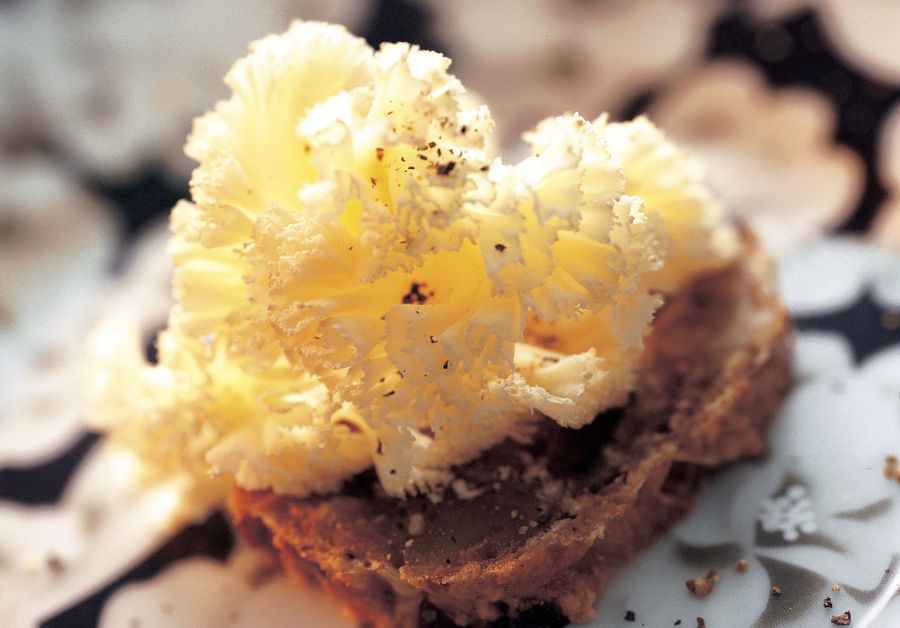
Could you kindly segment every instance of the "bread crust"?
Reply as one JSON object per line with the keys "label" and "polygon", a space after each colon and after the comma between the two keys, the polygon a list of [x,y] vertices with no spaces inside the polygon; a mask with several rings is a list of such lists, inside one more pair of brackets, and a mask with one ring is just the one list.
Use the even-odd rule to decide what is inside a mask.
{"label": "bread crust", "polygon": [[342,600],[348,613],[361,624],[375,627],[437,625],[443,616],[462,625],[484,625],[502,616],[513,618],[538,605],[550,606],[575,623],[590,619],[598,592],[614,570],[692,509],[695,490],[710,469],[764,452],[763,434],[788,389],[791,330],[789,315],[775,292],[772,262],[745,233],[742,256],[730,267],[699,278],[672,296],[658,313],[646,344],[637,388],[626,408],[605,413],[582,430],[563,429],[549,420],[542,422],[532,444],[505,442],[456,470],[459,477],[481,494],[463,499],[449,490],[440,503],[421,497],[401,501],[382,494],[372,473],[358,475],[340,494],[302,499],[235,488],[227,504],[238,529],[251,544],[274,553],[291,575],[319,584]]}

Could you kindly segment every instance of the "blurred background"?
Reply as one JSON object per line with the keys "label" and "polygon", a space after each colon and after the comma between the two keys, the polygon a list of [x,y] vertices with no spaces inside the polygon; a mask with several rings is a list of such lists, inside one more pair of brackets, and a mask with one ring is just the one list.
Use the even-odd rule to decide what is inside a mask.
{"label": "blurred background", "polygon": [[[97,440],[84,431],[78,390],[81,344],[94,321],[113,306],[130,308],[149,337],[163,323],[170,304],[165,219],[177,199],[187,197],[192,163],[180,152],[193,118],[228,95],[221,78],[254,38],[285,30],[293,18],[318,19],[342,23],[377,47],[381,41],[410,41],[453,58],[452,71],[491,107],[505,153],[517,155],[520,134],[548,115],[574,110],[590,120],[606,111],[616,120],[646,113],[704,163],[710,183],[732,211],[751,223],[779,258],[838,233],[882,250],[900,250],[900,17],[900,4],[881,0],[533,0],[358,0],[272,0],[250,3],[237,0],[0,0],[0,333],[0,501],[30,507],[55,504],[64,496],[69,475]],[[873,323],[853,341],[858,355],[900,340],[900,302],[862,303]],[[73,593],[45,612],[45,625],[91,625],[107,595],[130,578],[127,574],[87,603],[75,604]],[[809,312],[799,322],[810,328],[845,326],[860,314],[851,308],[842,314]],[[227,536],[224,522],[213,520],[203,534]],[[0,581],[3,577],[3,530],[0,524]]]}

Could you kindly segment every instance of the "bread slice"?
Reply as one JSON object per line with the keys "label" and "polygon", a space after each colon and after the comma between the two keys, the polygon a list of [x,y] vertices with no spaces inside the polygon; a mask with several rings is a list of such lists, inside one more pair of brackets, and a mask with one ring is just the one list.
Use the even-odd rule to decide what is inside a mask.
{"label": "bread slice", "polygon": [[461,482],[437,504],[424,497],[402,500],[384,496],[371,472],[357,476],[340,494],[303,499],[235,489],[228,503],[235,523],[250,543],[275,553],[290,574],[320,584],[343,601],[348,612],[363,625],[379,627],[437,625],[449,619],[460,624],[483,625],[501,617],[514,618],[534,607],[551,608],[576,623],[590,618],[597,593],[612,572],[692,508],[694,491],[705,474],[717,466],[763,452],[763,431],[772,418],[789,386],[790,321],[775,292],[772,265],[749,235],[744,234],[742,255],[731,267],[697,279],[667,301],[657,315],[646,344],[638,387],[627,407],[602,414],[592,424],[579,430],[565,429],[546,419],[532,444],[504,442],[456,470]]}

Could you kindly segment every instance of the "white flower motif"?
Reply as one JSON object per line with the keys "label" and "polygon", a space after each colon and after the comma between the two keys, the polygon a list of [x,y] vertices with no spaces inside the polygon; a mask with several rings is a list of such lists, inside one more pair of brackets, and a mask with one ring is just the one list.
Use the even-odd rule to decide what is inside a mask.
{"label": "white flower motif", "polygon": [[846,237],[825,239],[787,256],[781,260],[778,275],[781,293],[792,313],[798,316],[807,316],[825,313],[851,305],[869,289],[874,300],[884,308],[893,309],[900,307],[900,253],[869,245],[861,241]]}
{"label": "white flower motif", "polygon": [[608,0],[602,3],[504,0],[494,2],[421,0],[435,11],[440,38],[446,42],[454,62],[453,71],[469,88],[481,94],[490,106],[506,144],[514,143],[522,132],[549,115],[568,110],[592,118],[607,110],[615,115],[642,90],[691,66],[702,57],[710,25],[726,4],[718,0],[707,2],[656,0],[635,3],[628,0]]}
{"label": "white flower motif", "polygon": [[760,507],[758,518],[764,531],[769,532],[781,532],[784,540],[790,542],[797,541],[802,534],[814,534],[818,529],[811,501],[804,487],[798,484],[792,484],[782,495],[764,500]]}
{"label": "white flower motif", "polygon": [[142,334],[148,335],[155,332],[165,324],[174,302],[171,285],[174,272],[174,265],[168,253],[168,246],[171,235],[167,220],[161,220],[144,228],[133,240],[118,274],[108,282],[92,313],[92,322],[111,314],[124,315],[137,322]]}
{"label": "white flower motif", "polygon": [[879,243],[900,251],[900,105],[895,105],[884,121],[878,148],[878,169],[879,177],[889,193],[886,201],[879,210],[871,234],[874,240]]}
{"label": "white flower motif", "polygon": [[70,178],[56,164],[36,158],[0,162],[0,302],[0,372],[4,383],[0,388],[0,466],[51,455],[72,442],[83,427],[80,388],[80,350],[87,327],[85,318],[112,262],[119,236],[114,219],[104,204]]}
{"label": "white flower motif", "polygon": [[34,141],[38,125],[34,115],[35,96],[33,79],[30,75],[30,52],[35,44],[36,39],[40,42],[40,34],[26,28],[26,17],[34,8],[35,2],[15,3],[0,3],[0,84],[3,88],[0,92],[0,140],[5,146],[12,145],[24,146]]}
{"label": "white flower motif", "polygon": [[197,626],[228,626],[232,628],[289,628],[297,626],[328,626],[334,628],[351,628],[355,624],[344,616],[339,602],[326,596],[316,586],[299,584],[283,574],[272,574],[259,583],[260,574],[272,570],[262,555],[241,546],[222,564],[207,558],[197,558],[179,562],[152,579],[129,585],[119,590],[107,601],[99,622],[99,628],[116,628],[135,624],[173,628],[191,628]]}
{"label": "white flower motif", "polygon": [[[14,116],[1,127],[13,133],[23,126],[36,125],[86,170],[110,179],[127,177],[147,162],[162,162],[181,177],[193,167],[180,151],[192,118],[226,92],[220,80],[232,61],[243,53],[247,42],[267,33],[282,31],[293,18],[324,19],[358,26],[368,9],[368,2],[329,2],[325,0],[278,0],[262,3],[247,3],[236,0],[168,0],[158,3],[86,1],[74,5],[64,0],[45,0],[0,7],[0,25],[9,18],[10,30],[23,35],[0,39],[0,59],[12,57],[15,62],[0,61],[0,78],[12,77],[17,82],[4,84],[0,110]],[[7,106],[7,93],[17,94]]]}
{"label": "white flower motif", "polygon": [[[16,205],[22,213],[0,251],[0,265],[7,279],[0,297],[29,296],[43,302],[43,313],[33,304],[11,303],[28,324],[5,329],[0,325],[0,371],[12,387],[0,389],[0,466],[36,464],[67,446],[85,430],[81,399],[84,336],[100,315],[110,310],[128,312],[146,334],[164,322],[171,305],[171,262],[165,252],[169,237],[165,224],[149,230],[134,243],[118,279],[109,286],[104,273],[115,251],[116,233],[111,218],[99,204],[50,165],[38,162],[0,165],[0,208],[10,211]],[[140,560],[174,531],[179,522],[206,513],[174,513],[176,492],[169,485],[150,490],[138,486],[132,476],[134,461],[103,443],[90,453],[70,480],[62,498],[52,506],[24,506],[0,500],[0,626],[30,626],[80,600]],[[12,226],[12,216],[0,213],[0,221]],[[63,280],[64,286],[48,280],[48,275]]]}
{"label": "white flower motif", "polygon": [[857,0],[850,2],[843,0],[753,0],[748,4],[761,19],[778,19],[790,16],[804,9],[811,9],[817,12],[833,45],[847,61],[869,74],[883,81],[896,84],[900,82],[900,41],[895,35],[895,29],[889,26],[900,23],[900,4],[881,0]]}
{"label": "white flower motif", "polygon": [[675,140],[695,155],[702,165],[710,185],[724,201],[729,210],[747,220],[755,229],[768,249],[777,254],[782,254],[840,224],[850,215],[863,188],[863,168],[857,155],[834,141],[835,113],[825,98],[811,91],[798,88],[771,88],[756,69],[740,62],[718,62],[708,65],[663,93],[650,110],[651,117]]}
{"label": "white flower motif", "polygon": [[97,590],[143,558],[176,529],[173,518],[176,495],[171,486],[161,486],[151,490],[137,487],[130,472],[135,462],[104,444],[90,454],[72,479],[62,499],[51,507],[28,507],[0,501],[0,587],[0,626],[36,626],[45,618],[61,611]]}
{"label": "white flower motif", "polygon": [[[897,421],[897,392],[900,388],[900,344],[871,357],[854,369],[849,347],[838,335],[800,335],[795,388],[769,434],[770,457],[738,465],[717,476],[700,497],[694,513],[615,576],[601,594],[593,626],[619,625],[624,609],[636,609],[645,625],[671,625],[675,619],[703,616],[709,625],[755,626],[772,599],[769,587],[774,584],[766,570],[773,561],[818,576],[807,580],[809,608],[797,608],[790,624],[798,626],[821,619],[821,600],[835,583],[873,593],[867,600],[854,599],[854,615],[876,614],[895,591],[883,578],[900,524],[900,500],[895,486],[881,476],[884,456],[900,450],[900,425]],[[711,568],[717,569],[721,577],[712,595],[702,599],[689,595],[681,583]],[[783,534],[787,545],[762,543],[756,535],[759,523]],[[736,574],[731,568],[740,557],[749,561],[746,573]],[[826,368],[815,363],[825,355],[832,361]],[[785,478],[799,478],[785,485]]]}
{"label": "white flower motif", "polygon": [[896,250],[900,250],[900,203],[896,198],[892,198],[889,204],[883,206],[875,223],[872,229],[872,235],[875,241],[885,246]]}

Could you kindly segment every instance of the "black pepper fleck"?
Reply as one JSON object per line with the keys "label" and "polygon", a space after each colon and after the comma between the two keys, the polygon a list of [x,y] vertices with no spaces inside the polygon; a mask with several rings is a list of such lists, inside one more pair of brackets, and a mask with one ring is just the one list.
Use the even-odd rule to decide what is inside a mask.
{"label": "black pepper fleck", "polygon": [[442,175],[448,175],[455,167],[457,162],[450,161],[445,164],[441,164],[437,165],[437,174]]}
{"label": "black pepper fleck", "polygon": [[412,281],[409,292],[402,297],[402,304],[422,304],[426,302],[429,296],[433,296],[433,293],[425,294],[422,291],[426,284]]}

